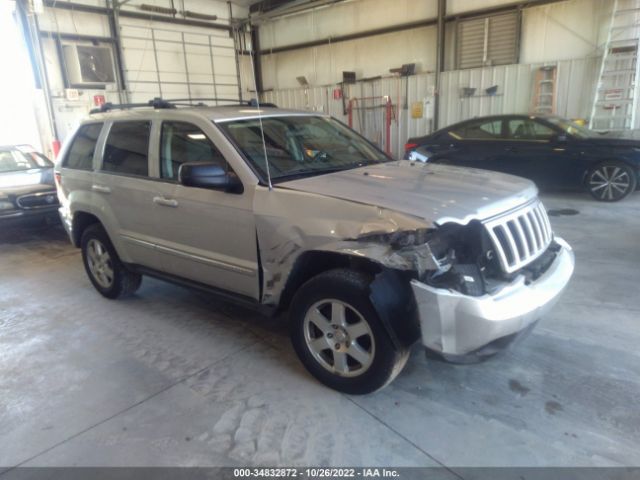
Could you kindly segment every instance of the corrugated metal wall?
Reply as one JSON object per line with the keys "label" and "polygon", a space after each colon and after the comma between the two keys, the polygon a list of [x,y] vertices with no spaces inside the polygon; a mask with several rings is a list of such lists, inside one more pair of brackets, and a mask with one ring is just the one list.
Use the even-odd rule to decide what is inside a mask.
{"label": "corrugated metal wall", "polygon": [[281,108],[312,110],[327,113],[347,124],[348,122],[347,108],[349,99],[358,99],[357,104],[362,108],[353,110],[352,127],[380,146],[384,148],[385,122],[384,96],[389,98],[393,106],[391,122],[391,136],[390,149],[392,153],[403,152],[404,144],[409,137],[423,134],[431,129],[431,122],[430,118],[411,119],[411,105],[415,102],[425,102],[433,92],[435,79],[434,74],[420,74],[405,78],[383,78],[375,81],[365,82],[344,86],[344,98],[334,98],[334,92],[340,88],[338,85],[318,87],[276,90],[265,92],[262,96],[263,101],[277,104]]}
{"label": "corrugated metal wall", "polygon": [[[440,126],[444,126],[477,116],[496,114],[529,112],[535,71],[544,64],[515,64],[442,72],[441,83]],[[431,110],[427,104],[432,98],[435,79],[435,74],[420,74],[405,78],[391,77],[345,86],[345,99],[389,96],[394,107],[394,117],[391,122],[391,151],[398,156],[403,155],[403,146],[408,138],[426,134],[432,131]],[[599,56],[580,59],[562,61],[554,63],[558,69],[556,114],[572,118],[585,118],[589,116],[600,62]],[[347,121],[342,99],[335,99],[333,94],[338,85],[319,87],[276,90],[263,93],[263,100],[274,103],[281,107],[321,111],[329,114],[343,121]],[[353,127],[374,142],[380,143],[384,122],[376,121],[363,122],[354,111]],[[422,118],[412,118],[412,106],[415,102],[425,104]],[[466,98],[460,93],[464,87],[476,88],[474,95]],[[493,85],[498,87],[495,95],[486,94],[485,90]]]}

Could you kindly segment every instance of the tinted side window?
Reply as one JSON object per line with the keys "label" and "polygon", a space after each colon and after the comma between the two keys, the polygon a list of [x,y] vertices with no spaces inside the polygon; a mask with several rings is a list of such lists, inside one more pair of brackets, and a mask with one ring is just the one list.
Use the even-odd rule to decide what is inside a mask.
{"label": "tinted side window", "polygon": [[223,156],[201,129],[192,124],[183,122],[163,122],[161,137],[160,166],[161,178],[173,180],[177,180],[180,164],[188,162],[199,162],[216,163],[227,171],[229,166]]}
{"label": "tinted side window", "polygon": [[516,140],[547,140],[554,136],[554,130],[547,126],[535,121],[526,119],[514,119],[510,121],[509,119],[507,132],[508,138]]}
{"label": "tinted side window", "polygon": [[84,170],[93,170],[93,159],[98,137],[101,131],[103,124],[99,124],[90,124],[82,126],[78,131],[72,143],[68,153],[62,165],[68,168]]}
{"label": "tinted side window", "polygon": [[150,128],[150,122],[134,121],[136,122],[118,122],[113,124],[110,130],[109,135],[106,141],[102,169],[105,171],[138,176],[148,176],[148,152]]}
{"label": "tinted side window", "polygon": [[482,140],[487,139],[497,139],[501,138],[502,120],[493,120],[491,121],[482,120],[478,121],[472,122],[450,131],[450,133],[454,138],[467,139],[478,139]]}

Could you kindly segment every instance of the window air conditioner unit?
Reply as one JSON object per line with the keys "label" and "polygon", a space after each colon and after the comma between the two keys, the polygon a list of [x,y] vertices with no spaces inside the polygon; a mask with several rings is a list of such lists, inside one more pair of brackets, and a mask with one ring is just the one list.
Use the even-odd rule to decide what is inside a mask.
{"label": "window air conditioner unit", "polygon": [[79,45],[77,44],[68,44],[63,46],[64,59],[68,81],[71,87],[83,87],[87,88],[96,87],[104,87],[106,84],[115,83],[115,77],[113,56],[111,47],[107,46]]}

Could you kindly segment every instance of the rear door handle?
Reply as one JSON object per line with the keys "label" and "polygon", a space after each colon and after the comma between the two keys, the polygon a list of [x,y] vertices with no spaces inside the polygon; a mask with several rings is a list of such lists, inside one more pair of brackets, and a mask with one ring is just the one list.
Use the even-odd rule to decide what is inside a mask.
{"label": "rear door handle", "polygon": [[514,147],[504,147],[504,150],[508,152],[515,152],[518,150]]}
{"label": "rear door handle", "polygon": [[92,188],[92,191],[107,194],[111,193],[111,189],[109,187],[101,185],[93,184],[91,188]]}
{"label": "rear door handle", "polygon": [[169,199],[165,197],[163,197],[157,196],[153,198],[153,202],[158,205],[176,208],[179,204],[177,200],[173,199]]}

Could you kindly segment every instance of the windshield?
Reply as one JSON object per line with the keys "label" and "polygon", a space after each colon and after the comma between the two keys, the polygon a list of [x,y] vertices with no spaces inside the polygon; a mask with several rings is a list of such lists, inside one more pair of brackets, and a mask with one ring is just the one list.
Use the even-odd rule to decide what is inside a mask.
{"label": "windshield", "polygon": [[[283,116],[262,118],[267,157],[272,181],[291,179],[295,177],[311,176],[354,168],[375,163],[388,162],[390,158],[352,130],[331,118],[315,116]],[[253,118],[219,123],[222,129],[227,132],[251,164],[266,179],[266,166],[259,119]]]}
{"label": "windshield", "polygon": [[579,125],[574,122],[560,117],[546,117],[545,119],[549,122],[560,128],[568,134],[578,138],[592,138],[598,136],[597,133],[585,127]]}
{"label": "windshield", "polygon": [[52,164],[42,156],[35,153],[23,153],[17,150],[0,150],[0,173],[28,170],[31,169],[51,167]]}

